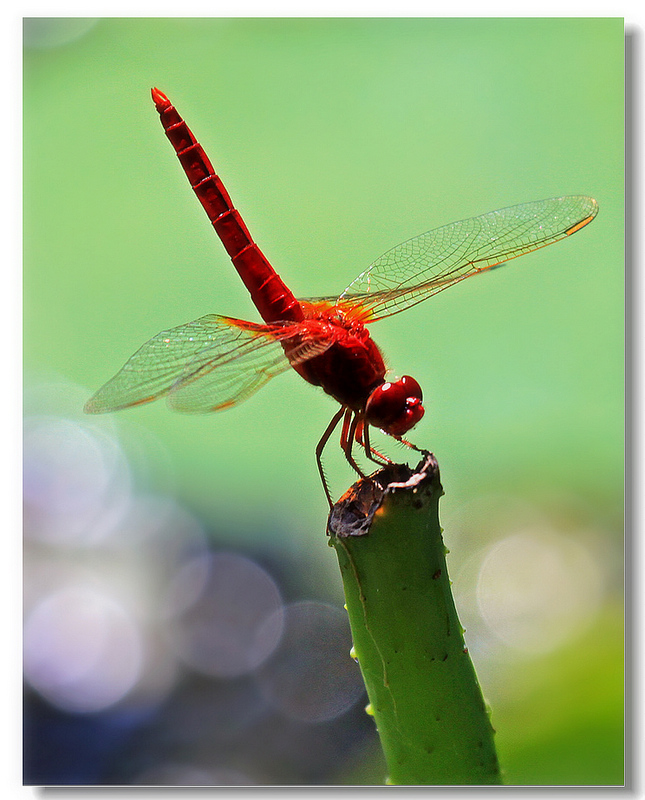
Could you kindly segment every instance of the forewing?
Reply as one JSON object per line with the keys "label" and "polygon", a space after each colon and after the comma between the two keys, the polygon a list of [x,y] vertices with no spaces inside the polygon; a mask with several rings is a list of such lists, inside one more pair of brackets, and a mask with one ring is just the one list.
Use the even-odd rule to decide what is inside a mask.
{"label": "forewing", "polygon": [[400,312],[470,276],[497,266],[511,259],[560,240],[578,231],[594,218],[598,209],[596,201],[587,196],[568,196],[518,205],[446,225],[406,241],[384,254],[350,284],[337,301],[339,305],[357,308],[364,321],[371,321]]}
{"label": "forewing", "polygon": [[[175,408],[183,410],[181,391],[204,375],[212,373],[217,367],[222,380],[220,384],[215,380],[209,381],[210,396],[209,407],[198,410],[216,410],[243,399],[274,375],[290,368],[280,341],[281,327],[258,326],[216,315],[207,315],[196,320],[158,334],[147,342],[131,357],[117,374],[100,389],[86,404],[85,411],[89,413],[108,412],[146,403],[170,394],[177,395],[170,403]],[[188,410],[196,410],[187,401]]]}
{"label": "forewing", "polygon": [[[215,411],[230,407],[244,400],[273,377],[323,352],[332,344],[332,338],[318,335],[318,331],[308,331],[293,323],[275,323],[264,327],[242,322],[234,341],[229,341],[226,348],[207,347],[195,356],[172,387],[168,396],[168,404],[173,410],[196,413]],[[289,353],[287,358],[281,342],[287,343]]]}

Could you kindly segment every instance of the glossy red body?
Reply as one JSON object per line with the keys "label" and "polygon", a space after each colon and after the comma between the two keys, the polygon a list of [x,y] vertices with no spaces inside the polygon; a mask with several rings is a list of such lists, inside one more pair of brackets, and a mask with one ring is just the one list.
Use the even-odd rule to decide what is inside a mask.
{"label": "glossy red body", "polygon": [[325,352],[294,367],[299,374],[310,383],[320,387],[340,403],[356,411],[363,411],[370,395],[376,387],[384,383],[386,368],[381,352],[362,323],[344,319],[337,315],[334,308],[318,309],[308,304],[303,304],[306,318],[319,318],[329,329],[335,342]]}
{"label": "glossy red body", "polygon": [[332,503],[321,460],[323,448],[341,419],[341,446],[352,468],[363,475],[351,452],[354,441],[362,445],[368,458],[382,465],[389,460],[371,447],[368,433],[371,425],[413,447],[401,437],[424,416],[421,387],[411,376],[387,380],[384,359],[365,326],[379,319],[398,313],[471,276],[496,267],[506,261],[571,236],[592,221],[599,207],[593,198],[577,195],[526,203],[451,223],[409,239],[389,250],[362,272],[340,296],[313,300],[297,300],[257,246],[200,144],[170,101],[156,88],[151,92],[163,126],[194,191],[264,321],[263,325],[211,314],[157,334],[134,353],[117,374],[96,392],[84,407],[87,413],[99,413],[137,406],[165,396],[173,410],[198,413],[222,410],[243,401],[275,375],[293,368],[309,383],[320,387],[341,404],[315,450],[318,467],[327,498]]}
{"label": "glossy red body", "polygon": [[157,89],[152,89],[152,96],[166,134],[175,150],[192,188],[200,202],[240,276],[251,295],[253,301],[265,322],[284,321],[300,322],[304,316],[301,306],[254,242],[247,228],[201,146],[197,141],[185,122],[165,95]]}
{"label": "glossy red body", "polygon": [[[166,134],[174,148],[191,185],[265,323],[286,322],[301,322],[305,331],[307,319],[315,321],[324,327],[334,343],[322,353],[293,367],[308,382],[321,388],[339,402],[355,411],[363,411],[371,392],[385,380],[386,368],[380,351],[362,322],[352,316],[351,312],[325,301],[314,303],[297,300],[257,246],[205,153],[184,121],[165,95],[153,88],[153,99]],[[288,341],[282,344],[288,357],[298,342]]]}

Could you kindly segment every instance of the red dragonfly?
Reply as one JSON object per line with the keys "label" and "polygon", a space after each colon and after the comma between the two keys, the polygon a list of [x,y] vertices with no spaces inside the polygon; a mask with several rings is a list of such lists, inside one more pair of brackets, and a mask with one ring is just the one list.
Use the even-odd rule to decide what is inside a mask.
{"label": "red dragonfly", "polygon": [[156,87],[151,94],[164,128],[191,185],[264,321],[264,325],[212,314],[159,333],[141,347],[85,405],[86,413],[108,412],[146,403],[165,396],[172,410],[187,412],[209,412],[228,408],[244,400],[274,376],[292,368],[312,385],[319,386],[341,404],[316,447],[316,458],[327,500],[332,503],[321,460],[324,446],[342,418],[341,446],[350,465],[363,475],[351,452],[355,442],[364,448],[367,457],[380,465],[389,461],[369,444],[370,425],[417,450],[402,437],[423,417],[422,392],[416,380],[409,376],[388,379],[382,354],[365,326],[414,306],[463,279],[495,267],[511,259],[570,236],[591,222],[599,209],[595,200],[585,196],[567,196],[514,206],[443,226],[408,240],[385,253],[355,279],[339,297],[297,300],[255,243],[205,153],[174,106]]}

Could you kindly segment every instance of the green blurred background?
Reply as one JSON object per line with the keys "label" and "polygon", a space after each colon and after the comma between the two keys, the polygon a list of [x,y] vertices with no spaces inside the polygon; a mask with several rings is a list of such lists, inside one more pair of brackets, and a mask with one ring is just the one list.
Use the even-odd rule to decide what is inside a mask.
{"label": "green blurred background", "polygon": [[[254,320],[259,318],[183,176],[150,99],[151,85],[166,91],[202,143],[259,245],[298,296],[336,295],[383,251],[430,228],[513,204],[567,194],[591,194],[601,210],[593,224],[572,238],[461,285],[371,329],[394,372],[413,374],[424,388],[426,412],[412,439],[435,453],[443,471],[442,517],[458,605],[494,722],[507,781],[520,784],[615,784],[623,781],[622,538],[623,471],[623,22],[619,19],[37,19],[25,23],[24,98],[24,346],[27,416],[70,419],[87,430],[109,432],[124,450],[138,491],[171,498],[200,520],[215,546],[271,553],[307,596],[342,606],[340,580],[325,538],[326,505],[315,466],[313,450],[336,405],[293,373],[280,376],[244,404],[219,415],[196,417],[171,414],[162,402],[101,419],[82,419],[81,405],[147,338],[164,329],[212,312]],[[316,781],[379,783],[383,764],[366,744],[365,754]],[[326,464],[337,496],[354,480],[352,474],[330,444]],[[34,545],[39,565],[65,548],[39,540]],[[502,593],[496,617],[490,609],[490,586]],[[524,615],[499,622],[510,603]],[[541,637],[526,633],[549,625],[558,632]],[[41,742],[36,732],[29,747],[36,756]],[[519,580],[536,563],[542,571]],[[491,562],[503,550],[511,560]],[[537,595],[518,595],[530,584]]]}

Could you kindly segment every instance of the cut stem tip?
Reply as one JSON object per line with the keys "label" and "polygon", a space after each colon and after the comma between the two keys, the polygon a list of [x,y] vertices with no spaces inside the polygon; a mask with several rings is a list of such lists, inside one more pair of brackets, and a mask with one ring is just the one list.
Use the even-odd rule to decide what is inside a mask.
{"label": "cut stem tip", "polygon": [[354,484],[350,488],[333,507],[329,515],[327,533],[340,538],[352,536],[363,536],[368,534],[374,517],[382,505],[386,495],[403,490],[413,491],[415,494],[439,491],[443,493],[439,478],[439,466],[433,454],[424,451],[423,458],[414,470],[405,464],[389,464],[366,478],[361,479]]}

